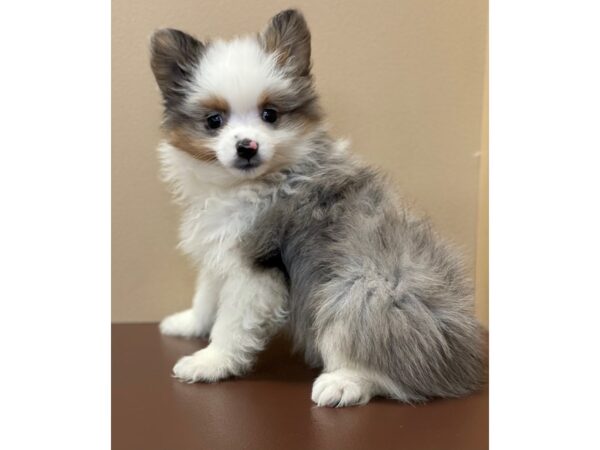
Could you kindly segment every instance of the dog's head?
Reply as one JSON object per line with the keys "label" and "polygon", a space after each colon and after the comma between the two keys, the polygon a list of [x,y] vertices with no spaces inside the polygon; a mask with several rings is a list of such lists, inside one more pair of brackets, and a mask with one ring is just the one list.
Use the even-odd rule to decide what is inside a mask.
{"label": "dog's head", "polygon": [[258,35],[226,41],[219,40],[203,43],[188,34],[172,29],[161,29],[154,33],[151,42],[151,66],[163,97],[165,109],[164,126],[170,144],[201,161],[219,166],[233,176],[240,178],[254,178],[293,163],[301,156],[301,143],[307,135],[320,127],[321,116],[311,74],[311,54],[310,33],[302,14],[294,10],[286,10],[273,17],[264,31]]}

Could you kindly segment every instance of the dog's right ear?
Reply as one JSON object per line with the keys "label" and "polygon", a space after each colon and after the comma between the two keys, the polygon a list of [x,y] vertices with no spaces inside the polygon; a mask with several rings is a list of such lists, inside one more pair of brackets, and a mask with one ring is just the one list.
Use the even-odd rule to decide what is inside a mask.
{"label": "dog's right ear", "polygon": [[166,108],[176,105],[185,95],[186,84],[191,81],[194,71],[200,62],[200,58],[205,47],[202,43],[193,37],[181,31],[172,29],[159,29],[151,36],[151,66],[155,77],[164,99]]}

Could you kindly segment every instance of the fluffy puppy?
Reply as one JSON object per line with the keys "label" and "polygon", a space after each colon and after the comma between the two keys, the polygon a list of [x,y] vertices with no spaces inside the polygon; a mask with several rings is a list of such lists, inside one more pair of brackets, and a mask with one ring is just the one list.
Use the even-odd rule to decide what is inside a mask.
{"label": "fluffy puppy", "polygon": [[323,367],[323,372],[314,382],[311,399],[320,406],[362,405],[378,394],[407,402],[464,395],[480,387],[484,370],[480,328],[473,316],[472,291],[458,257],[432,230],[427,221],[411,214],[401,203],[383,175],[356,160],[341,142],[333,140],[326,132],[311,73],[310,32],[300,12],[288,9],[273,17],[264,31],[258,35],[204,43],[180,31],[165,28],[153,34],[151,65],[164,101],[164,127],[166,138],[158,150],[164,174],[183,210],[179,245],[199,269],[192,308],[165,318],[159,327],[164,334],[180,336],[210,336],[209,346],[176,362],[173,375],[186,382],[212,382],[246,373],[274,333],[286,324],[309,364]]}

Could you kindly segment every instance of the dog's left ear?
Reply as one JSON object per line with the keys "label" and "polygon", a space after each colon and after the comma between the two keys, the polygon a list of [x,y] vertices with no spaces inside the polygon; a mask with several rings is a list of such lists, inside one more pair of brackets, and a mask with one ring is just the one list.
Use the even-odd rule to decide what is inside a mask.
{"label": "dog's left ear", "polygon": [[266,51],[270,53],[276,53],[280,66],[293,75],[298,76],[305,76],[310,73],[311,41],[311,36],[306,22],[302,14],[297,10],[290,9],[281,12],[272,18],[266,29],[260,36],[261,41]]}

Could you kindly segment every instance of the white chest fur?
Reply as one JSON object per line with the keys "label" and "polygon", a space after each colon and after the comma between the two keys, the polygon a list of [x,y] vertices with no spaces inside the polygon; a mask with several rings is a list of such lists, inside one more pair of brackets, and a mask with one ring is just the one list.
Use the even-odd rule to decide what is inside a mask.
{"label": "white chest fur", "polygon": [[188,205],[184,212],[180,229],[180,247],[184,252],[192,257],[195,262],[201,265],[210,267],[219,272],[226,272],[239,263],[239,245],[245,232],[253,225],[258,214],[269,206],[270,201],[254,189],[236,189],[225,191],[208,193],[207,197],[197,203]]}
{"label": "white chest fur", "polygon": [[[260,183],[239,183],[235,184],[220,182],[223,175],[218,167],[212,167],[197,161],[167,144],[159,146],[159,153],[164,178],[172,187],[176,198],[183,207],[183,214],[180,229],[180,248],[193,259],[196,264],[205,267],[209,267],[214,271],[224,274],[241,263],[239,247],[244,234],[254,223],[257,216],[271,205],[274,188]],[[224,179],[231,180],[230,176]]]}

